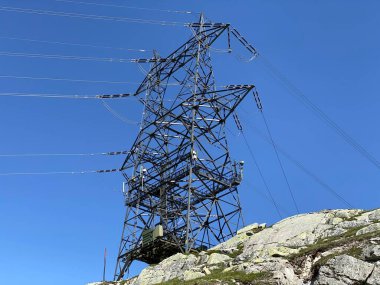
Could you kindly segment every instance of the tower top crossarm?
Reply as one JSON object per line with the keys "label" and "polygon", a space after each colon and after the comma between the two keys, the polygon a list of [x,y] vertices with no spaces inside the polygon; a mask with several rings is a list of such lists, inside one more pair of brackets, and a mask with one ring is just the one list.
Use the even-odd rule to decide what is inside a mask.
{"label": "tower top crossarm", "polygon": [[[174,74],[194,58],[198,51],[198,43],[207,41],[207,46],[208,48],[229,28],[230,24],[226,23],[200,23],[192,23],[188,25],[193,30],[193,37],[192,37],[164,59],[161,59],[155,66],[154,73],[149,72],[135,93],[135,96],[139,95],[144,92],[149,88],[149,83],[152,77],[155,77],[161,73],[160,80],[164,81]],[[171,72],[162,72],[169,70]]]}

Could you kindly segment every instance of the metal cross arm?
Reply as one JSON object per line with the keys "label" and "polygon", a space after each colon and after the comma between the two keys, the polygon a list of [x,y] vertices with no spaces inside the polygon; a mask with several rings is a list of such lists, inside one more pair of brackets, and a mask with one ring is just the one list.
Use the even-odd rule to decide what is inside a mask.
{"label": "metal cross arm", "polygon": [[134,95],[138,95],[147,90],[151,84],[151,78],[159,77],[159,82],[165,82],[168,78],[172,76],[180,69],[184,67],[193,60],[196,55],[198,51],[198,46],[199,42],[206,43],[209,48],[222,33],[226,30],[228,26],[221,26],[219,27],[205,27],[204,29],[200,30],[189,40],[176,50],[166,57],[167,61],[161,61],[151,69],[146,77]]}

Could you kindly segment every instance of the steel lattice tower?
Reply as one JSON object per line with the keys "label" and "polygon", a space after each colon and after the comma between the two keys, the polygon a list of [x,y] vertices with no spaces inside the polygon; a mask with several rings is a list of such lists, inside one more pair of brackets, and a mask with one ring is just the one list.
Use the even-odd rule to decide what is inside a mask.
{"label": "steel lattice tower", "polygon": [[187,42],[165,58],[161,58],[156,52],[152,59],[139,61],[151,63],[151,68],[135,94],[145,106],[140,131],[121,168],[126,181],[124,190],[126,213],[114,279],[120,281],[134,260],[139,260],[149,264],[156,263],[176,253],[198,251],[209,248],[233,236],[241,225],[241,209],[237,187],[242,181],[242,162],[236,163],[231,159],[225,132],[225,124],[227,119],[250,91],[254,89],[254,85],[231,85],[218,89],[215,84],[210,54],[210,48],[217,38],[226,33],[229,41],[231,33],[250,50],[251,46],[228,24],[206,22],[202,16],[199,22],[188,25],[194,34]]}

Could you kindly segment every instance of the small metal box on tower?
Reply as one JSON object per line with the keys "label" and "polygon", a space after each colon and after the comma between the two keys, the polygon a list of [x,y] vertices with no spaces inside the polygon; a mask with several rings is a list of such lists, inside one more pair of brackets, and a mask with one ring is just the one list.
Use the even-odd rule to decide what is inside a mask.
{"label": "small metal box on tower", "polygon": [[153,242],[158,238],[163,236],[163,227],[162,225],[158,225],[154,228],[146,229],[142,232],[142,245],[143,247],[148,245]]}
{"label": "small metal box on tower", "polygon": [[147,229],[142,232],[142,245],[145,246],[146,246],[152,242],[153,242],[154,239],[153,236],[154,229]]}
{"label": "small metal box on tower", "polygon": [[162,237],[163,235],[163,226],[161,225],[157,225],[154,230],[153,233],[153,238],[154,240],[159,237]]}

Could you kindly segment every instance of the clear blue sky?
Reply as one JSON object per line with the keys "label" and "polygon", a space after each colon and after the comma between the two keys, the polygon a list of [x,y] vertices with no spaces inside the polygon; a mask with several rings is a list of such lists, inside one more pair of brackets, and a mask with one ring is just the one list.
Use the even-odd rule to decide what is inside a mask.
{"label": "clear blue sky", "polygon": [[[379,32],[380,20],[380,2],[376,0],[293,1],[172,1],[149,1],[96,0],[92,2],[162,9],[202,11],[216,22],[230,22],[297,87],[372,154],[380,160],[379,108],[380,48]],[[107,247],[109,254],[107,276],[111,280],[125,211],[121,191],[122,178],[120,174],[88,174],[82,175],[0,176],[0,281],[7,285],[30,284],[80,285],[101,279],[103,249]],[[300,103],[267,70],[261,58],[247,64],[238,60],[235,56],[214,53],[217,84],[255,84],[260,92],[265,112],[275,139],[279,145],[358,208],[374,208],[380,205],[380,172]],[[0,123],[1,129],[0,154],[35,153],[85,153],[123,150],[128,149],[137,133],[137,127],[120,121],[109,113],[99,101],[4,97],[0,96]],[[123,58],[149,57],[150,54],[116,50],[12,40],[3,37],[24,38],[125,48],[154,49],[165,55],[189,37],[189,31],[185,28],[39,15],[0,11],[0,52],[34,53]],[[135,64],[0,56],[0,76],[18,76],[137,82],[144,76]],[[264,132],[263,122],[250,96],[238,110],[247,137],[276,200],[288,214],[296,214],[272,148],[264,142],[252,126]],[[246,160],[245,180],[240,188],[246,223],[259,222],[272,223],[280,219],[265,194],[265,189],[247,149],[233,124],[229,124],[231,148],[233,158]],[[66,171],[106,169],[120,167],[123,157],[0,157],[0,173]],[[17,79],[0,77],[0,93],[13,92],[75,94],[88,94],[133,92],[137,85]],[[64,3],[51,0],[25,1],[1,0],[0,5],[34,9],[185,22],[194,20],[194,16],[149,11]],[[306,212],[329,208],[345,208],[342,203],[282,156],[282,160],[301,212]],[[111,101],[111,106],[130,120],[140,120],[141,107],[135,100]],[[135,267],[130,273],[137,274],[142,265]]]}

